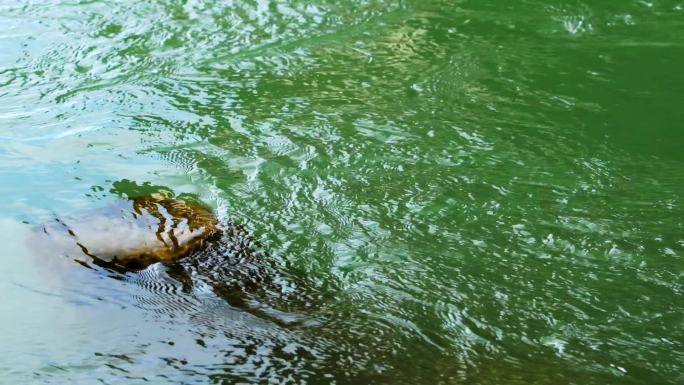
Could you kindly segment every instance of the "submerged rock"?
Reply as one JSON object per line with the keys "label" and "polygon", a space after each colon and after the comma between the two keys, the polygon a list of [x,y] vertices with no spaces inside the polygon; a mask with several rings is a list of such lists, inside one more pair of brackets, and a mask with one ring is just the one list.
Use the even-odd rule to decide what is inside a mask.
{"label": "submerged rock", "polygon": [[140,280],[141,285],[156,290],[168,283],[163,279],[149,281],[150,273],[147,267],[158,262],[163,263],[152,270],[161,272],[181,285],[183,293],[191,293],[195,287],[209,287],[219,297],[232,306],[244,309],[255,315],[284,325],[298,322],[302,319],[294,313],[305,304],[314,304],[321,295],[304,277],[297,277],[296,284],[286,276],[291,276],[289,269],[284,271],[270,258],[258,251],[258,245],[242,226],[229,223],[220,223],[212,211],[201,204],[175,198],[166,198],[158,193],[129,199],[119,199],[104,208],[69,216],[61,216],[35,229],[29,241],[36,252],[48,260],[58,256],[68,257],[87,267],[102,268],[112,273],[111,278]]}
{"label": "submerged rock", "polygon": [[117,200],[113,205],[97,210],[72,216],[60,217],[40,227],[32,237],[31,244],[43,253],[58,254],[72,258],[82,263],[93,263],[106,267],[118,267],[126,269],[138,270],[157,262],[173,262],[203,248],[219,234],[218,221],[211,210],[199,204],[181,199],[166,198],[158,193],[146,196]]}

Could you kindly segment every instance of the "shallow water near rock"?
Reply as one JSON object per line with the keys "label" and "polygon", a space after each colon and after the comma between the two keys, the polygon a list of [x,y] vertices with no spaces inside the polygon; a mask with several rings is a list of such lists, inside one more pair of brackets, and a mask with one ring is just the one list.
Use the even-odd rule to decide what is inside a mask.
{"label": "shallow water near rock", "polygon": [[[508,4],[500,1],[152,1],[142,2],[54,1],[30,3],[11,0],[0,3],[0,237],[4,247],[0,269],[0,383],[134,383],[625,384],[681,384],[684,380],[684,270],[682,113],[684,5],[675,1],[528,1]],[[36,255],[26,242],[35,227],[58,216],[100,210],[135,189],[157,186],[208,204],[221,221],[242,224],[267,259],[252,281],[253,265],[222,265],[211,258],[182,265],[187,277],[164,263],[125,273],[86,267],[60,255]],[[238,286],[243,304],[232,301]]]}

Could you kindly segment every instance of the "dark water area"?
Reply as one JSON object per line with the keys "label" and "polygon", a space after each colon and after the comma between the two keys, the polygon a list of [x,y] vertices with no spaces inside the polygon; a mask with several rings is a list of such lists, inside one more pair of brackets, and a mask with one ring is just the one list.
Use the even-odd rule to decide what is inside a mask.
{"label": "dark water area", "polygon": [[[0,0],[0,235],[0,384],[239,384],[684,384],[684,129],[684,3],[677,1],[373,1],[20,1]],[[30,236],[40,224],[62,216],[97,211],[130,192],[131,185],[190,196],[210,206],[221,221],[242,224],[266,258],[256,280],[249,269],[205,263],[223,251],[217,248],[184,263],[190,285],[162,263],[127,274],[81,264],[49,247],[36,254]],[[244,283],[245,302],[237,305],[225,281]]]}

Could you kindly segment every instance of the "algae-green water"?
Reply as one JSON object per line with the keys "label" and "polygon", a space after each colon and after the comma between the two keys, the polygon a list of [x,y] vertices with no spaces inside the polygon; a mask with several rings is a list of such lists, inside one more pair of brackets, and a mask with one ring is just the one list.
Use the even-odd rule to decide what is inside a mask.
{"label": "algae-green water", "polygon": [[[0,384],[521,384],[683,384],[684,378],[684,2],[664,0],[586,1],[406,0],[272,1],[26,1],[4,0],[0,10]],[[32,250],[28,235],[45,220],[106,206],[126,186],[162,186],[175,194],[191,194],[212,207],[220,218],[242,224],[293,284],[302,276],[320,289],[322,302],[290,307],[286,300],[276,304],[296,321],[283,324],[227,303],[199,278],[192,290],[161,290],[176,287],[160,265],[113,279],[107,271],[84,266],[57,252]]]}

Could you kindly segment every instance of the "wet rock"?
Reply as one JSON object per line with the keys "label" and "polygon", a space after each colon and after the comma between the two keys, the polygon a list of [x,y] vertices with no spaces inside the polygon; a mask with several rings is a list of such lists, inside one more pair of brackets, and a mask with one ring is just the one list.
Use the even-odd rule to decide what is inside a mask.
{"label": "wet rock", "polygon": [[125,269],[140,270],[155,262],[173,262],[204,248],[219,235],[218,221],[211,210],[197,203],[179,199],[168,198],[158,194],[127,199],[119,199],[113,204],[104,208],[71,216],[59,217],[39,227],[31,238],[31,246],[42,254],[50,253],[69,257],[81,263],[92,263],[105,267],[117,267]]}

